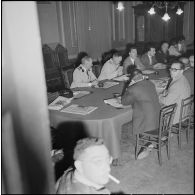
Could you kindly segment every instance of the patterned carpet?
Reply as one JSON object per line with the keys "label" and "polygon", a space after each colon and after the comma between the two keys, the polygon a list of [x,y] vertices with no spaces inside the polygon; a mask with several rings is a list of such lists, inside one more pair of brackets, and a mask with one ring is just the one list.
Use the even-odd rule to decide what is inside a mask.
{"label": "patterned carpet", "polygon": [[156,151],[150,153],[150,155],[145,158],[141,160],[135,160],[134,153],[134,148],[133,139],[130,132],[131,130],[131,123],[124,125],[122,129],[121,147],[122,155],[119,166],[112,166],[111,170],[111,174],[121,181],[119,185],[111,181],[107,184],[108,189],[113,193],[142,194],[157,194],[161,193],[163,194],[167,193],[172,194],[194,194],[194,129],[190,129],[190,139],[187,145],[185,133],[182,136],[182,148],[180,151],[178,148],[177,136],[175,134],[171,139],[171,158],[169,161],[167,158],[166,147],[163,148],[162,153],[162,166],[159,165],[158,160],[158,156]]}

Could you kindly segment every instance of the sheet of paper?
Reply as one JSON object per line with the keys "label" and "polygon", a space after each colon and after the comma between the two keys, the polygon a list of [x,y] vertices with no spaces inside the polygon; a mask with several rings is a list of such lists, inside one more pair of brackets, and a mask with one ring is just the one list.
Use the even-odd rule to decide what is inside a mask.
{"label": "sheet of paper", "polygon": [[75,114],[86,115],[92,112],[98,108],[99,107],[89,106],[80,106],[76,104],[74,104],[70,105],[70,106],[63,109],[60,111],[63,112]]}
{"label": "sheet of paper", "polygon": [[166,69],[167,66],[166,65],[161,63],[158,63],[154,65],[153,68],[154,69]]}
{"label": "sheet of paper", "polygon": [[48,108],[51,110],[59,110],[63,108],[65,106],[71,102],[72,98],[67,98],[60,96],[56,98],[53,102],[48,105]]}
{"label": "sheet of paper", "polygon": [[111,80],[120,81],[126,81],[130,78],[125,75],[121,75],[123,76],[116,77]]}
{"label": "sheet of paper", "polygon": [[74,91],[73,94],[74,99],[77,99],[87,95],[91,93],[90,91]]}
{"label": "sheet of paper", "polygon": [[116,108],[126,108],[131,107],[131,105],[127,105],[127,106],[121,104],[121,97],[116,97],[118,98],[112,98],[104,100],[104,103],[108,104]]}
{"label": "sheet of paper", "polygon": [[145,74],[152,74],[156,72],[153,70],[143,70],[142,73]]}

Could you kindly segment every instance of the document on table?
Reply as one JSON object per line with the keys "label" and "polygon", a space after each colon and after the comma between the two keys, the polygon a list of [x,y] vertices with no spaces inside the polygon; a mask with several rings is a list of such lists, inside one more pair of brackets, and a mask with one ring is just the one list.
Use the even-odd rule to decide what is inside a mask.
{"label": "document on table", "polygon": [[61,112],[63,112],[75,114],[86,115],[92,112],[98,108],[99,107],[89,106],[82,106],[75,104],[73,104],[61,110]]}
{"label": "document on table", "polygon": [[156,72],[153,70],[143,70],[142,73],[145,74],[152,74]]}
{"label": "document on table", "polygon": [[153,79],[149,80],[154,83],[157,88],[162,88],[162,89],[166,88],[167,84],[167,82],[169,81],[160,79],[156,80],[151,80]]}
{"label": "document on table", "polygon": [[121,75],[123,76],[116,77],[111,80],[120,81],[125,81],[129,80],[129,77],[126,75]]}
{"label": "document on table", "polygon": [[158,63],[154,65],[153,68],[154,69],[166,69],[167,65],[160,63]]}
{"label": "document on table", "polygon": [[65,106],[71,102],[72,98],[68,98],[60,96],[56,98],[53,102],[48,105],[48,108],[51,110],[59,110],[63,108]]}
{"label": "document on table", "polygon": [[121,102],[121,97],[116,97],[118,98],[114,98],[106,99],[105,98],[104,103],[112,106],[116,108],[128,108],[129,107],[130,109],[131,105],[122,105]]}
{"label": "document on table", "polygon": [[73,94],[73,98],[76,99],[80,98],[87,95],[93,93],[89,91],[74,91]]}

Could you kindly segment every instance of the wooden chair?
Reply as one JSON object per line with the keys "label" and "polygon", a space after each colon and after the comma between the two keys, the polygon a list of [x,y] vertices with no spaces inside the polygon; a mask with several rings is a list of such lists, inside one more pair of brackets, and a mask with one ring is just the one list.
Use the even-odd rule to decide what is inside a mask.
{"label": "wooden chair", "polygon": [[65,82],[65,86],[68,88],[70,88],[71,84],[73,80],[73,74],[74,70],[75,69],[72,68],[62,71]]}
{"label": "wooden chair", "polygon": [[58,44],[55,49],[55,53],[57,62],[58,62],[61,69],[64,70],[68,69],[70,65],[69,64],[68,56],[68,52],[66,48],[65,48],[60,44]]}
{"label": "wooden chair", "polygon": [[193,118],[193,114],[194,108],[193,110],[194,99],[194,95],[191,95],[191,96],[182,100],[181,105],[180,114],[179,123],[176,124],[172,126],[171,134],[172,133],[177,134],[178,138],[178,145],[180,150],[181,148],[181,135],[182,131],[186,131],[186,136],[187,142],[188,144],[189,137],[189,133],[191,124]]}
{"label": "wooden chair", "polygon": [[42,48],[44,64],[45,73],[47,88],[48,91],[53,92],[59,89],[64,88],[64,81],[62,76],[60,67],[56,59],[56,56],[54,51],[46,44],[44,44]]}
{"label": "wooden chair", "polygon": [[136,136],[135,157],[136,161],[137,159],[138,153],[140,146],[144,148],[147,148],[148,144],[152,144],[154,150],[157,150],[159,162],[160,165],[162,165],[162,163],[161,150],[162,146],[166,145],[167,151],[168,159],[170,159],[170,134],[174,116],[175,114],[177,104],[176,103],[171,105],[163,107],[160,112],[159,128],[157,129],[141,133],[138,133]]}

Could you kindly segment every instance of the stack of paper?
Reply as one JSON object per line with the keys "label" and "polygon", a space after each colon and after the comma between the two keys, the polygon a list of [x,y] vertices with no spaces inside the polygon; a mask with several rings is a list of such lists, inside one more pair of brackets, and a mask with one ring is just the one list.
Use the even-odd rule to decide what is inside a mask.
{"label": "stack of paper", "polygon": [[68,98],[60,96],[56,98],[53,102],[49,104],[48,108],[51,110],[59,110],[63,108],[65,106],[71,102],[72,98]]}
{"label": "stack of paper", "polygon": [[153,82],[157,88],[165,88],[167,84],[167,81],[159,79],[160,80],[151,80],[151,82]]}
{"label": "stack of paper", "polygon": [[131,107],[131,105],[126,106],[121,104],[121,97],[116,97],[118,98],[112,98],[104,100],[104,103],[108,104],[116,108],[124,108]]}
{"label": "stack of paper", "polygon": [[94,111],[94,110],[98,108],[99,107],[89,106],[80,106],[76,104],[73,104],[68,107],[61,110],[61,112],[63,112],[75,114],[86,115]]}
{"label": "stack of paper", "polygon": [[74,91],[73,93],[74,99],[77,99],[82,97],[91,93],[90,91]]}
{"label": "stack of paper", "polygon": [[152,74],[156,71],[152,70],[143,70],[142,73],[145,74]]}
{"label": "stack of paper", "polygon": [[118,77],[113,78],[113,80],[120,81],[125,81],[129,80],[129,77],[125,76],[127,75],[123,75]]}
{"label": "stack of paper", "polygon": [[167,66],[166,65],[161,63],[158,63],[154,65],[153,68],[156,69],[166,69]]}

